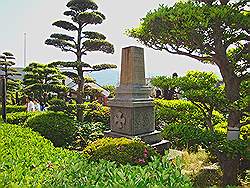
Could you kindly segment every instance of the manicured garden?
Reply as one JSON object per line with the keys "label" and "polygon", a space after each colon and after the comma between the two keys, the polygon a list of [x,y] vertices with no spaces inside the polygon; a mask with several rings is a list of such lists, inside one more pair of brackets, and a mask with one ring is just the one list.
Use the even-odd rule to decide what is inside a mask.
{"label": "manicured garden", "polygon": [[[99,109],[92,118],[87,118],[90,113],[86,112],[86,122],[78,122],[73,114],[70,116],[64,112],[53,111],[41,112],[19,112],[20,107],[16,107],[17,112],[11,111],[7,117],[8,124],[1,124],[0,128],[1,158],[0,162],[1,166],[0,184],[6,186],[46,186],[59,187],[63,186],[104,187],[149,187],[153,186],[162,187],[184,187],[221,185],[223,172],[216,156],[217,149],[233,156],[240,154],[242,159],[249,159],[249,152],[247,152],[248,142],[243,140],[242,141],[228,142],[220,126],[216,130],[217,134],[213,135],[200,126],[204,124],[201,111],[190,102],[182,100],[171,100],[155,99],[156,122],[164,138],[171,141],[171,149],[169,154],[166,150],[165,156],[160,156],[154,149],[138,140],[103,138],[105,130],[109,128],[105,122],[110,113],[103,114],[101,108],[110,109],[97,103],[86,103],[84,112],[89,108],[97,105]],[[242,185],[247,185],[250,173],[241,167],[240,180]],[[214,113],[215,122],[219,125],[225,120],[222,114]]]}
{"label": "manicured garden", "polygon": [[[114,53],[115,47],[106,40],[106,36],[96,31],[89,31],[88,26],[102,24],[105,18],[93,0],[69,0],[66,5],[67,9],[63,14],[69,19],[56,21],[52,24],[66,33],[52,33],[45,42],[46,45],[58,48],[63,52],[71,53],[75,60],[69,61],[58,61],[47,64],[32,62],[22,70],[22,76],[14,67],[15,55],[7,51],[0,54],[0,68],[2,75],[0,81],[0,97],[2,117],[0,123],[0,187],[125,187],[129,188],[160,187],[178,188],[201,187],[250,187],[250,166],[249,75],[249,32],[250,20],[247,0],[204,0],[178,1],[173,6],[163,5],[149,12],[141,21],[138,27],[126,30],[125,34],[152,49],[189,57],[201,62],[216,65],[221,73],[221,77],[211,72],[190,71],[180,77],[176,72],[171,76],[157,76],[151,79],[149,83],[145,84],[143,48],[134,47],[123,48],[121,83],[117,90],[114,85],[99,85],[95,79],[86,74],[116,68],[117,65],[107,63],[94,65],[82,61],[83,57],[91,52]],[[169,147],[162,153],[151,145],[169,142]],[[149,144],[142,138],[156,138]],[[116,99],[107,105],[108,97]],[[134,135],[135,124],[139,133]],[[111,135],[115,137],[106,137],[105,133]],[[117,138],[113,135],[127,136]],[[163,139],[158,139],[159,134]],[[132,74],[135,78],[131,79]]]}
{"label": "manicured garden", "polygon": [[[103,160],[95,162],[83,156],[84,155],[77,152],[55,147],[49,140],[45,139],[37,133],[28,128],[23,128],[17,125],[1,124],[0,129],[0,151],[2,155],[0,157],[0,185],[14,187],[18,186],[23,187],[36,187],[40,186],[45,187],[117,187],[152,187],[156,186],[161,187],[191,187],[192,184],[188,178],[181,174],[180,162],[172,163],[165,157],[161,158],[156,156],[146,165],[133,165],[127,164],[121,165]],[[124,143],[124,151],[120,151],[121,159],[129,154],[121,154],[126,151],[126,147],[130,144]],[[118,141],[116,147],[120,146]],[[113,150],[117,150],[117,148],[112,148]],[[133,148],[137,150],[141,148]],[[123,146],[122,142],[120,147]]]}

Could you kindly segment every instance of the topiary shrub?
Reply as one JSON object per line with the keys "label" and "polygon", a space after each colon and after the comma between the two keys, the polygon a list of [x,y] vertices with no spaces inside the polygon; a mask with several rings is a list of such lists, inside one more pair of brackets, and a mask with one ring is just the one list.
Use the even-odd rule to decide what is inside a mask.
{"label": "topiary shrub", "polygon": [[138,140],[133,140],[125,138],[103,138],[89,144],[83,151],[84,155],[88,157],[89,157],[90,160],[98,161],[98,160],[102,159],[110,161],[114,161],[119,164],[127,164],[127,163],[135,165],[135,164],[139,164],[143,165],[149,163],[147,162],[151,161],[151,156],[153,156],[157,155],[156,151],[148,145]]}
{"label": "topiary shrub", "polygon": [[54,98],[48,101],[48,102],[50,106],[49,106],[48,110],[51,111],[57,112],[60,111],[65,111],[67,107],[66,101],[61,99]]}
{"label": "topiary shrub", "polygon": [[[170,124],[175,123],[186,125],[192,125],[195,127],[203,127],[206,123],[206,121],[200,109],[199,109],[193,104],[189,101],[181,100],[170,100],[156,99],[155,101],[154,99],[156,124],[159,128],[163,128],[166,125]],[[225,119],[222,114],[214,110],[213,114],[212,121],[214,125],[222,122],[226,120]]]}
{"label": "topiary shrub", "polygon": [[[21,112],[25,112],[26,110],[26,106],[11,105],[7,105],[6,108],[6,113],[10,113]],[[2,108],[0,108],[1,112],[2,110]]]}
{"label": "topiary shrub", "polygon": [[76,128],[77,130],[74,136],[74,141],[71,147],[72,147],[77,150],[83,150],[89,143],[94,141],[104,136],[103,132],[107,129],[107,126],[104,124],[100,122],[76,122]]}
{"label": "topiary shrub", "polygon": [[76,113],[77,109],[81,109],[79,110],[83,111],[84,117],[84,121],[87,122],[101,122],[105,124],[105,125],[109,125],[110,117],[110,108],[103,105],[95,101],[93,102],[86,102],[83,104],[70,104],[61,99],[53,99],[49,101],[50,106],[48,107],[49,111],[59,112],[63,112],[70,116],[75,117],[76,117]]}
{"label": "topiary shrub", "polygon": [[33,129],[33,130],[38,132],[43,136],[51,141],[54,145],[55,146],[65,146],[69,144],[73,141],[74,134],[76,130],[74,119],[71,118],[62,112],[52,112],[48,111],[50,112],[45,112],[37,114],[36,115],[29,118],[27,120],[24,125]]}
{"label": "topiary shrub", "polygon": [[106,107],[97,102],[94,102],[90,103],[85,103],[85,108],[83,112],[84,112],[84,120],[88,122],[101,122],[105,124],[105,125],[109,125],[110,119],[110,108],[108,107]]}
{"label": "topiary shrub", "polygon": [[169,100],[158,99],[154,100],[155,109],[155,113],[156,125],[161,124],[165,125],[166,124],[170,124],[176,122],[184,124],[193,124],[194,126],[198,126],[204,122],[203,116],[202,114],[197,107],[192,104],[191,102],[182,100]]}
{"label": "topiary shrub", "polygon": [[15,113],[11,113],[7,114],[6,119],[7,117],[7,123],[14,124],[23,124],[28,118],[33,116],[37,114],[38,113],[40,112],[17,112]]}
{"label": "topiary shrub", "polygon": [[202,128],[191,126],[193,125],[186,125],[175,123],[171,123],[173,124],[168,125],[167,124],[162,132],[162,136],[171,142],[171,147],[175,149],[182,150],[188,150],[193,152],[197,152],[200,146],[204,148],[204,149],[211,148],[212,144],[221,142],[225,139],[225,135]]}
{"label": "topiary shrub", "polygon": [[69,103],[62,99],[52,98],[54,99],[52,99],[48,102],[49,104],[48,110],[50,111],[59,112],[63,112],[73,117],[76,116],[76,105],[74,104],[67,104]]}

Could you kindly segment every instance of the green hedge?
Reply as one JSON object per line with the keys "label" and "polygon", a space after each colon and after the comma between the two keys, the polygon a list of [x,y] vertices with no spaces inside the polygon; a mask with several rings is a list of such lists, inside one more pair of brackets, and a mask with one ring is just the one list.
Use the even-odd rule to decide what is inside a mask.
{"label": "green hedge", "polygon": [[177,149],[182,150],[184,149],[192,151],[198,151],[199,146],[200,146],[208,151],[212,152],[216,156],[218,152],[223,153],[229,157],[233,158],[238,155],[246,159],[250,160],[249,144],[249,140],[240,140],[242,139],[236,140],[228,141],[225,135],[196,127],[188,125],[179,124],[171,124],[165,127],[162,133],[163,137],[171,142],[171,147]]}
{"label": "green hedge", "polygon": [[[7,105],[6,108],[6,112],[9,113],[21,112],[25,112],[26,110],[26,106],[11,105]],[[1,112],[2,110],[2,108],[0,108]]]}
{"label": "green hedge", "polygon": [[75,152],[53,147],[52,143],[33,131],[29,128],[23,128],[16,125],[2,124],[0,128],[0,185],[4,187],[89,187],[161,187],[192,187],[192,184],[188,178],[182,174],[179,165],[172,165],[165,156],[162,159],[156,158],[146,166],[132,166],[128,165],[122,166],[117,166],[116,164],[104,161],[97,162],[90,162],[84,158],[82,154]]}
{"label": "green hedge", "polygon": [[77,129],[75,134],[74,135],[74,141],[71,146],[73,148],[79,150],[83,150],[89,143],[94,141],[104,136],[104,132],[107,128],[107,126],[100,122],[77,122],[79,121],[75,122],[76,128]]}
{"label": "green hedge", "polygon": [[38,113],[40,112],[14,112],[16,113],[11,113],[7,114],[6,119],[7,117],[7,123],[14,124],[23,124],[28,118],[33,116],[37,114]]}
{"label": "green hedge", "polygon": [[125,138],[103,138],[91,143],[84,149],[83,153],[92,160],[97,161],[101,159],[109,160],[110,161],[114,161],[119,164],[139,164],[143,165],[148,163],[152,158],[150,157],[157,155],[154,149],[142,142],[137,140],[133,140]]}
{"label": "green hedge", "polygon": [[58,147],[65,146],[71,144],[74,138],[74,133],[76,132],[75,121],[67,115],[62,112],[52,112],[48,111],[48,112],[39,113],[34,116],[28,118],[24,124],[24,126],[32,128],[33,130],[38,132],[43,136],[51,141],[54,145],[55,146],[60,146]]}
{"label": "green hedge", "polygon": [[97,102],[93,102],[91,103],[87,102],[83,105],[85,105],[84,114],[84,120],[90,122],[101,122],[108,126],[109,126],[110,122],[110,108],[108,107],[106,107]]}
{"label": "green hedge", "polygon": [[59,99],[54,99],[50,101],[49,102],[50,105],[49,108],[50,111],[59,112],[63,112],[69,115],[70,116],[76,117],[76,113],[77,109],[78,108],[83,111],[84,119],[85,122],[101,122],[105,124],[105,125],[109,125],[110,117],[110,108],[103,105],[95,101],[93,102],[86,102],[83,104],[79,105],[73,104],[69,104],[64,101],[65,100]]}
{"label": "green hedge", "polygon": [[[156,99],[155,101],[154,99],[155,108],[155,112],[156,124],[165,125],[173,123],[185,124],[189,125],[198,126],[203,126],[206,122],[202,113],[196,106],[189,101],[181,100],[170,100]],[[215,111],[213,113],[213,118],[212,120],[214,125],[215,125],[221,122],[225,121],[225,119],[222,114],[219,113]]]}

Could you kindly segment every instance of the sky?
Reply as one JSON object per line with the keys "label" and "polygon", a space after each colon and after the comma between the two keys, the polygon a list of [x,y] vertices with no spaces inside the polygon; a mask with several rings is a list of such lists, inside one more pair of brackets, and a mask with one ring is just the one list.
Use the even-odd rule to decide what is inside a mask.
{"label": "sky", "polygon": [[[16,58],[16,67],[24,67],[24,33],[27,33],[27,63],[35,62],[48,63],[59,60],[75,60],[74,55],[60,51],[61,50],[44,44],[45,40],[53,33],[61,33],[70,34],[52,25],[52,23],[58,20],[69,19],[62,14],[66,9],[67,0],[0,0],[0,53],[7,51],[12,52]],[[182,56],[170,54],[164,51],[157,51],[147,48],[139,43],[134,39],[128,37],[124,34],[126,30],[135,27],[139,25],[140,19],[144,17],[148,11],[158,8],[160,4],[164,4],[173,5],[177,0],[95,0],[99,7],[99,11],[105,15],[106,19],[103,24],[89,27],[85,29],[97,31],[106,35],[108,41],[114,45],[115,49],[115,54],[107,54],[99,52],[90,53],[82,59],[89,64],[109,63],[116,64],[119,70],[121,62],[121,48],[129,46],[137,46],[145,48],[145,64],[147,77],[154,75],[172,75],[173,72],[177,72],[179,75],[183,75],[189,70],[212,71],[219,75],[219,69],[213,65],[203,64],[193,59]]]}

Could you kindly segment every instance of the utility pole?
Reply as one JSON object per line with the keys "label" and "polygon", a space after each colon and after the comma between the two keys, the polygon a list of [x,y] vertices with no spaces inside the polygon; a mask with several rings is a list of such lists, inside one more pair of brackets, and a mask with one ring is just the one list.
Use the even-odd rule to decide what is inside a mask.
{"label": "utility pole", "polygon": [[27,33],[24,33],[24,69],[26,67],[27,59],[27,42],[26,44],[27,38]]}
{"label": "utility pole", "polygon": [[0,94],[2,97],[2,118],[5,123],[7,122],[6,117],[6,102],[7,98],[6,83],[6,77],[4,76],[0,76]]}

